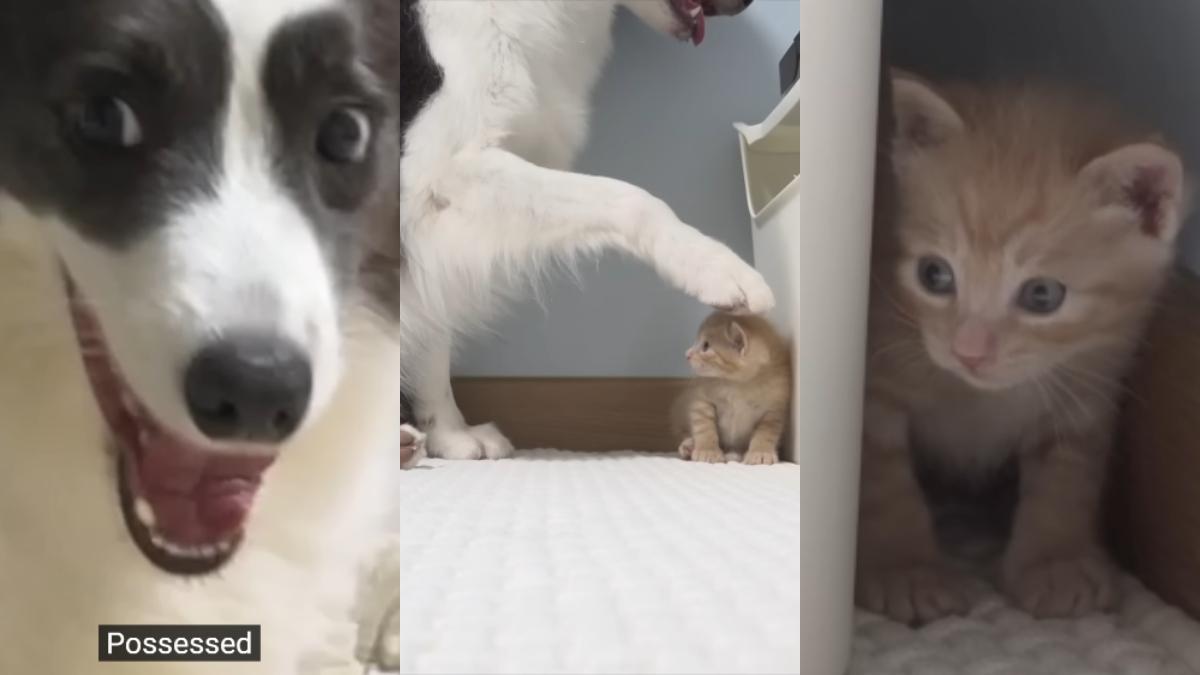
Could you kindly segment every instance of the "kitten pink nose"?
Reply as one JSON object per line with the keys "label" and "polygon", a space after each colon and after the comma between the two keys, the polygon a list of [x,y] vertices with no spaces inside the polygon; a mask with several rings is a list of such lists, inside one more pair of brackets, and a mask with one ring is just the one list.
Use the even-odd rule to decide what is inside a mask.
{"label": "kitten pink nose", "polygon": [[696,353],[696,347],[692,347],[687,350],[685,355],[687,360],[691,360]]}
{"label": "kitten pink nose", "polygon": [[972,319],[968,319],[959,326],[955,334],[951,349],[954,355],[964,366],[973,371],[990,361],[994,356],[996,348],[996,336],[985,323]]}

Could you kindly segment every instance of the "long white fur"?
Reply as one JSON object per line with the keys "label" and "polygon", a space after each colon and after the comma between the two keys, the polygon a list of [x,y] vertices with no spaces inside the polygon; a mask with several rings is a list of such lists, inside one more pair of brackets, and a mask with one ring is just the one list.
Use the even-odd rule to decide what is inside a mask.
{"label": "long white fur", "polygon": [[[444,69],[445,83],[409,129],[402,168],[404,191],[401,225],[407,260],[401,295],[404,383],[415,394],[418,422],[427,422],[429,454],[450,458],[499,458],[511,454],[512,446],[492,424],[468,428],[450,392],[449,371],[455,333],[479,327],[549,264],[571,264],[577,257],[607,248],[619,249],[649,263],[665,280],[708,304],[758,312],[771,308],[774,296],[758,274],[723,245],[680,221],[666,204],[638,187],[613,179],[567,172],[586,137],[590,94],[612,47],[611,29],[618,0],[567,2],[535,0],[477,1],[438,0],[423,3],[424,24],[434,58]],[[679,26],[666,0],[626,0],[625,4],[642,19],[663,33],[678,34]]]}
{"label": "long white fur", "polygon": [[[311,230],[275,178],[262,140],[270,122],[258,82],[264,42],[284,16],[321,4],[307,0],[221,0],[216,3],[232,29],[237,77],[226,132],[225,172],[216,199],[180,206],[176,222],[128,251],[117,253],[89,244],[52,219],[38,217],[0,193],[0,527],[0,673],[258,674],[361,673],[354,660],[353,585],[386,498],[385,479],[396,466],[399,350],[395,335],[362,311],[335,306],[330,278]],[[216,575],[198,579],[175,577],[153,567],[134,546],[120,515],[113,460],[105,449],[106,430],[83,371],[58,266],[63,259],[94,307],[131,385],[160,418],[182,433],[192,432],[178,390],[178,369],[185,355],[214,333],[247,325],[270,326],[309,348],[318,381],[309,424],[285,447],[266,477],[237,555]],[[263,662],[248,664],[98,664],[97,625],[106,623],[261,623]],[[337,314],[349,315],[339,335]]]}

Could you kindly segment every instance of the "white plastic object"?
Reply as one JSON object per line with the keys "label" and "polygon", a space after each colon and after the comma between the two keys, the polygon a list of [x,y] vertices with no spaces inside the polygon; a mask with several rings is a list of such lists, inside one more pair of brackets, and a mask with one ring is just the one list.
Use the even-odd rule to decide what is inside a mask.
{"label": "white plastic object", "polygon": [[768,118],[759,125],[738,125],[748,204],[752,215],[755,264],[777,294],[778,306],[772,317],[794,340],[795,381],[791,456],[801,467],[801,675],[838,675],[847,669],[852,631],[854,570],[874,169],[882,0],[807,0],[801,3],[800,78]]}

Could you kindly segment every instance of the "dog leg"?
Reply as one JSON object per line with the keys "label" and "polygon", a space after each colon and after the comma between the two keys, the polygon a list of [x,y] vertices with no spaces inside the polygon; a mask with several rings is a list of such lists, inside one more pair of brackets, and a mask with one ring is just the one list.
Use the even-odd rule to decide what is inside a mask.
{"label": "dog leg", "polygon": [[429,349],[426,361],[418,379],[417,397],[416,404],[418,417],[427,432],[426,445],[429,456],[450,459],[501,459],[513,455],[513,444],[491,423],[472,426],[467,425],[454,399],[450,383],[450,363],[452,347],[448,338],[437,343]]}
{"label": "dog leg", "polygon": [[390,536],[383,541],[381,546],[370,555],[360,577],[359,591],[356,615],[358,630],[356,656],[360,663],[374,666],[386,672],[393,672],[399,670],[399,585],[400,555],[398,542]]}
{"label": "dog leg", "polygon": [[442,212],[427,232],[446,251],[461,250],[465,242],[472,242],[472,256],[486,251],[490,263],[503,272],[536,267],[543,258],[565,259],[606,248],[620,249],[648,263],[668,282],[710,306],[737,313],[763,313],[774,305],[774,296],[760,274],[721,243],[682,222],[664,202],[640,188],[618,180],[543,168],[496,147],[460,153],[447,173],[433,185],[430,202]]}

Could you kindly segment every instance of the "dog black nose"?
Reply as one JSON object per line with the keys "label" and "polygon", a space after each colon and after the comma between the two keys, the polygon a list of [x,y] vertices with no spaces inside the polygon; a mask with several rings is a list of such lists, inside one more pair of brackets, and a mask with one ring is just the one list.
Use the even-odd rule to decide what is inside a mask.
{"label": "dog black nose", "polygon": [[278,443],[289,437],[299,426],[308,407],[312,384],[312,371],[309,359],[295,344],[277,337],[255,334],[230,335],[209,345],[196,354],[187,368],[184,379],[184,393],[189,412],[200,431],[213,440],[240,440],[269,443]]}

